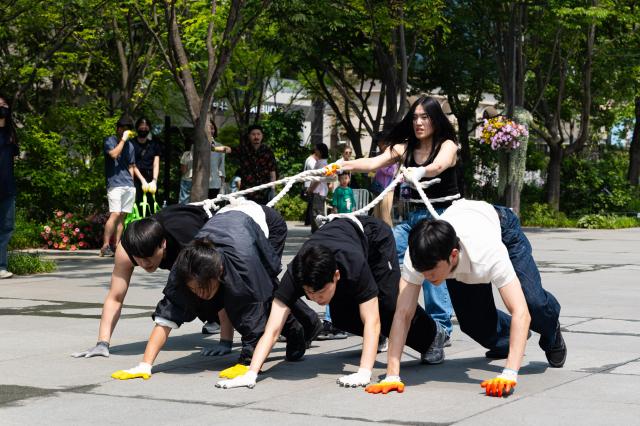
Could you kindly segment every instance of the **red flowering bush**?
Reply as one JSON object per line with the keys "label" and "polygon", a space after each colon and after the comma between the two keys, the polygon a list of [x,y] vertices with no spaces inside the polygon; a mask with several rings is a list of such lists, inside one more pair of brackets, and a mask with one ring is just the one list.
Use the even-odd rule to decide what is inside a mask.
{"label": "red flowering bush", "polygon": [[82,218],[74,216],[74,214],[61,211],[56,211],[50,224],[43,226],[43,230],[40,234],[44,240],[47,248],[66,250],[73,250],[99,248],[102,244],[102,230],[106,221],[104,215],[94,215],[87,218]]}

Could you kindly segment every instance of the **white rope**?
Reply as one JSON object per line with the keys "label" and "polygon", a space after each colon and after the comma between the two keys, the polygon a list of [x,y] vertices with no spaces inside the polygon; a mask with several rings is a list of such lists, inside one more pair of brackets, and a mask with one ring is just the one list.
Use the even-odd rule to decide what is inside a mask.
{"label": "white rope", "polygon": [[295,183],[308,181],[313,182],[322,182],[335,180],[333,176],[327,176],[328,171],[332,171],[336,170],[340,167],[339,163],[333,163],[324,168],[305,171],[293,176],[249,188],[229,194],[221,194],[213,199],[209,199],[198,202],[190,203],[191,205],[202,206],[209,217],[212,217],[210,210],[216,211],[220,208],[216,203],[226,201],[276,186],[276,185],[285,184],[285,186],[276,197],[269,202],[267,206],[272,207],[283,198]]}
{"label": "white rope", "polygon": [[432,206],[431,201],[436,202],[447,201],[460,198],[460,194],[435,199],[430,201],[423,189],[440,182],[441,178],[436,178],[423,182],[419,182],[420,177],[416,178],[414,171],[421,169],[423,167],[407,167],[401,166],[400,171],[389,185],[375,198],[368,204],[362,208],[354,212],[348,213],[341,213],[326,215],[318,215],[315,219],[317,224],[321,226],[332,220],[342,217],[353,218],[356,216],[368,215],[368,211],[380,203],[389,192],[393,191],[398,184],[404,180],[417,189],[422,201],[435,219],[439,219],[439,215]]}

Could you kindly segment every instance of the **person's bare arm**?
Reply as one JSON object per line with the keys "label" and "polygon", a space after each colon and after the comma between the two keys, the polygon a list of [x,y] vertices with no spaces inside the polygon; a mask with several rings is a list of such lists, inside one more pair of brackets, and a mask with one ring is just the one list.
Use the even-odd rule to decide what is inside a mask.
{"label": "person's bare arm", "polygon": [[354,160],[346,161],[342,163],[341,170],[357,172],[370,172],[398,161],[404,154],[407,147],[406,144],[399,144],[391,147],[378,156],[367,158],[361,158]]}
{"label": "person's bare arm", "polygon": [[114,267],[111,278],[110,288],[105,300],[103,306],[99,330],[99,341],[110,342],[111,337],[120,316],[124,299],[128,290],[129,285],[134,266],[122,246],[119,244],[116,249],[114,261]]}
{"label": "person's bare arm", "polygon": [[171,327],[163,326],[156,324],[153,329],[148,341],[144,354],[143,358],[143,362],[152,365],[161,350],[166,342],[171,331]]}
{"label": "person's bare arm", "polygon": [[505,366],[507,368],[517,372],[519,370],[524,354],[527,341],[527,336],[531,319],[526,301],[522,290],[520,281],[516,277],[515,279],[499,289],[501,297],[512,317],[510,330],[509,347],[509,354]]}
{"label": "person's bare arm", "polygon": [[421,286],[409,283],[402,278],[400,278],[399,291],[397,303],[389,338],[389,342],[387,372],[387,376],[399,376],[400,368],[400,361],[410,325],[416,309],[421,288]]}
{"label": "person's bare arm", "polygon": [[280,300],[275,298],[272,304],[270,314],[265,327],[265,330],[256,347],[253,355],[249,370],[257,374],[271,351],[284,326],[286,320],[291,310]]}
{"label": "person's bare arm", "polygon": [[156,155],[155,157],[154,155],[153,168],[153,180],[156,181],[157,181],[159,175],[160,163],[160,157]]}
{"label": "person's bare arm", "polygon": [[220,340],[233,341],[234,333],[234,329],[232,324],[227,314],[225,309],[223,309],[218,312],[218,316],[220,321]]}
{"label": "person's bare arm", "polygon": [[433,177],[437,176],[447,169],[456,165],[458,148],[454,141],[448,140],[442,143],[442,145],[438,154],[432,163],[426,166],[426,171],[425,176],[429,177]]}
{"label": "person's bare arm", "polygon": [[380,320],[378,302],[378,298],[376,297],[359,305],[359,310],[361,319],[364,325],[363,340],[363,345],[360,363],[360,368],[371,371],[375,362],[376,357],[381,325],[380,324]]}

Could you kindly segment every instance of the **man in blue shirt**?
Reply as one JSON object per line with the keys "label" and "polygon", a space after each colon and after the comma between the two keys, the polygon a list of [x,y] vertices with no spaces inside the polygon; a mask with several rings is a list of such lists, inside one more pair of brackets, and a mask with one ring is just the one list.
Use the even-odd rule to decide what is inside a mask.
{"label": "man in blue shirt", "polygon": [[130,131],[133,125],[132,121],[126,117],[121,117],[116,124],[116,135],[106,138],[104,142],[105,166],[108,199],[110,215],[105,225],[103,240],[103,245],[100,251],[100,256],[114,256],[114,252],[110,245],[110,242],[115,233],[115,247],[119,241],[123,231],[125,216],[132,211],[136,192],[133,179],[133,170],[135,163],[134,148],[128,140],[131,136]]}

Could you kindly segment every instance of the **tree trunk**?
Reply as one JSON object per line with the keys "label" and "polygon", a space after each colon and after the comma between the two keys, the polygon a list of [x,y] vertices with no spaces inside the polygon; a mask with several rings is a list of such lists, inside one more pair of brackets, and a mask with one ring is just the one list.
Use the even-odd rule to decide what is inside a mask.
{"label": "tree trunk", "polygon": [[323,98],[315,98],[312,102],[313,114],[314,112],[313,119],[311,126],[311,145],[314,146],[318,143],[323,143],[324,116],[325,104]]}
{"label": "tree trunk", "polygon": [[553,209],[557,211],[559,210],[560,186],[560,182],[561,166],[564,153],[560,144],[558,143],[549,144],[550,150],[550,160],[548,165],[547,188],[547,202]]}
{"label": "tree trunk", "polygon": [[639,185],[640,165],[640,96],[635,98],[635,122],[633,134],[629,150],[629,160],[628,179],[630,184],[637,186]]}

